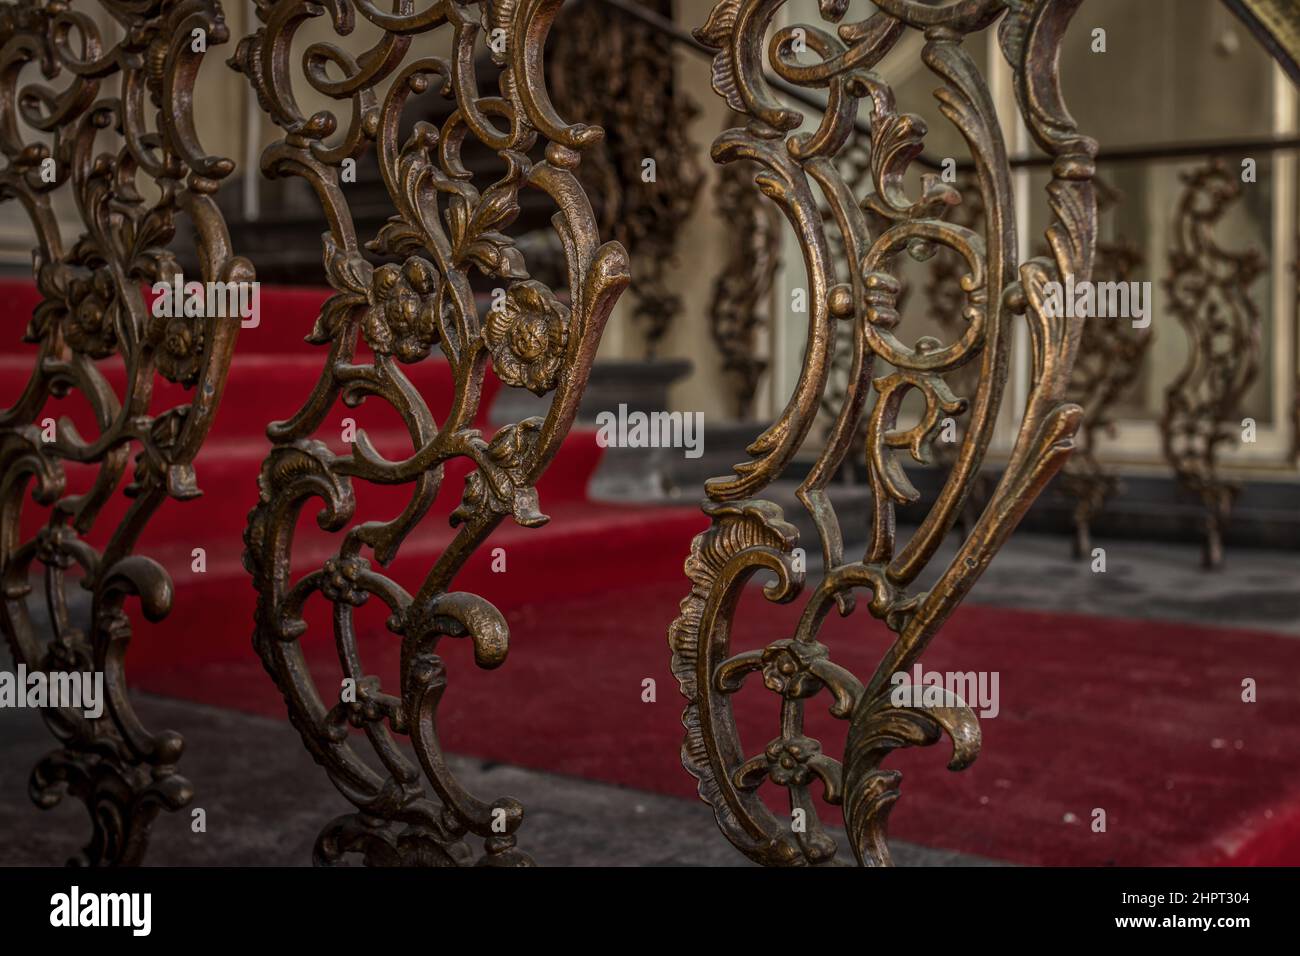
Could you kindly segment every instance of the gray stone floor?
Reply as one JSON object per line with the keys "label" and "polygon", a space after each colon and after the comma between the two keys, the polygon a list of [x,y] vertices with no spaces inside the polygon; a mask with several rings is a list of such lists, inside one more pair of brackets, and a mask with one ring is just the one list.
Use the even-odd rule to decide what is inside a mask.
{"label": "gray stone floor", "polygon": [[[136,703],[147,726],[186,728],[185,771],[204,785],[194,805],[206,811],[207,833],[193,834],[188,813],[162,816],[156,825],[148,861],[154,865],[195,866],[307,865],[317,830],[349,807],[302,748],[298,736],[286,723],[183,702],[142,696]],[[528,808],[520,843],[540,864],[562,866],[743,866],[749,863],[717,833],[710,810],[701,803],[464,758],[453,758],[452,765],[466,786],[481,796],[513,795]],[[83,843],[89,828],[80,804],[71,799],[49,811],[40,811],[26,799],[26,776],[31,766],[51,749],[51,738],[36,711],[4,710],[0,712],[0,866],[62,864]],[[896,843],[893,849],[898,865],[987,865],[986,860]]]}
{"label": "gray stone floor", "polygon": [[[143,697],[137,704],[147,726],[184,728],[188,742],[183,768],[203,785],[198,803],[207,813],[208,832],[192,834],[188,815],[165,816],[157,825],[149,862],[160,865],[294,865],[307,863],[318,828],[347,808],[285,723],[177,701]],[[1300,554],[1241,550],[1230,551],[1224,573],[1202,572],[1195,547],[1097,541],[1107,552],[1107,573],[1095,574],[1087,563],[1071,561],[1065,539],[1021,534],[1012,539],[970,597],[975,603],[1246,627],[1300,637]],[[460,757],[453,762],[459,775],[476,794],[516,796],[529,808],[520,844],[540,863],[550,865],[747,865],[716,831],[709,808],[699,803]],[[37,713],[24,710],[0,710],[0,865],[62,863],[88,833],[83,809],[74,800],[42,813],[27,800],[26,781],[30,768],[53,744]],[[935,849],[897,845],[894,852],[900,865],[982,865],[990,862]],[[6,651],[0,658],[0,669],[13,670]]]}
{"label": "gray stone floor", "polygon": [[[1092,544],[1105,550],[1106,573],[1094,573],[1091,561],[1073,560],[1068,537],[1022,532],[1013,535],[967,598],[967,603],[1119,617],[1168,620],[1265,630],[1300,637],[1300,552],[1228,547],[1224,569],[1212,572],[1202,569],[1198,546],[1100,538]],[[820,571],[821,556],[814,525],[794,496],[795,483],[787,482],[771,497],[782,505],[786,519],[797,525],[807,554],[810,580]],[[831,493],[846,537],[869,523],[869,498],[861,487],[831,487]],[[960,542],[956,535],[950,535],[918,581],[918,589],[930,588],[949,564]],[[860,557],[864,546],[859,542],[844,546],[845,559]],[[916,529],[900,525],[896,534],[900,548]],[[755,575],[754,586],[767,584],[767,576]]]}
{"label": "gray stone floor", "polygon": [[[1106,551],[1106,573],[1093,573],[1090,561],[1072,560],[1069,541],[1061,537],[1018,533],[1008,542],[967,598],[970,603],[1118,617],[1185,621],[1198,624],[1270,631],[1300,637],[1300,553],[1259,549],[1229,549],[1224,569],[1212,572],[1200,568],[1198,549],[1192,546],[1102,539],[1093,543]],[[921,587],[930,586],[954,554],[958,542],[950,538],[922,578]],[[899,540],[904,542],[911,529],[899,530]]]}

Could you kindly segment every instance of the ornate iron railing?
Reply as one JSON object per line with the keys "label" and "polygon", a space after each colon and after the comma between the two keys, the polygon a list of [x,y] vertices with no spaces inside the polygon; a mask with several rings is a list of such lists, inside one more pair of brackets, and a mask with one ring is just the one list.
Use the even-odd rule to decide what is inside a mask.
{"label": "ornate iron railing", "polygon": [[[901,776],[880,764],[895,748],[936,743],[946,731],[954,740],[953,770],[969,765],[980,749],[979,721],[960,700],[943,707],[891,706],[891,675],[911,667],[1069,453],[1082,411],[1064,400],[1083,320],[1064,318],[1046,303],[1047,283],[1091,273],[1095,224],[1093,141],[1079,134],[1064,105],[1057,74],[1057,49],[1080,0],[963,0],[938,6],[903,0],[877,0],[878,11],[862,22],[844,23],[845,1],[823,0],[819,10],[835,31],[811,24],[773,28],[780,0],[719,0],[696,37],[715,50],[714,89],[749,123],[721,134],[712,149],[715,162],[753,161],[763,167],[755,182],[780,207],[800,239],[808,276],[810,314],[805,362],[795,391],[780,418],[750,446],[751,459],[706,487],[712,527],[694,540],[686,565],[692,588],[669,632],[673,670],[688,701],[682,757],[727,839],[753,860],[768,864],[817,864],[832,860],[837,848],[819,820],[811,788],[820,780],[828,802],[842,806],[853,852],[864,865],[889,863],[885,825]],[[776,576],[763,592],[768,601],[793,602],[804,592],[805,572],[794,554],[799,533],[761,493],[788,465],[813,424],[832,360],[835,325],[852,322],[854,356],[851,377],[834,429],[797,495],[820,531],[824,571],[793,634],[738,653],[732,650],[733,618],[747,581],[760,570]],[[923,176],[921,196],[906,195],[903,176],[922,149],[925,127],[919,117],[897,111],[893,92],[872,70],[909,28],[925,32],[924,62],[940,81],[939,107],[969,143],[988,224],[982,235],[946,222],[942,215],[960,196],[933,176]],[[1051,156],[1049,255],[1018,263],[1010,165],[990,91],[961,41],[999,21],[1000,47],[1010,65],[1021,113],[1037,144]],[[1018,314],[1027,319],[1033,355],[1032,386],[1006,470],[967,538],[930,591],[910,590],[959,514],[988,445],[1006,385],[1011,323]],[[968,328],[950,345],[926,336],[910,347],[896,336],[894,256],[905,250],[922,253],[935,244],[949,246],[966,258]],[[895,369],[875,380],[866,443],[875,510],[863,559],[845,560],[840,527],[825,491],[851,443],[876,356]],[[961,453],[934,505],[907,545],[896,547],[894,507],[918,497],[893,453],[905,449],[919,460],[943,416],[967,405],[972,409]],[[870,590],[869,612],[897,635],[874,673],[865,682],[835,663],[817,636],[827,613],[853,613],[857,588]],[[750,757],[738,735],[731,699],[755,672],[781,700],[780,734]],[[872,193],[853,196],[832,163],[847,141],[861,100],[867,100],[873,144]],[[775,102],[762,79],[765,46],[772,71],[787,83],[828,89],[828,108],[812,132],[794,134],[804,116]],[[831,695],[830,712],[849,726],[843,760],[834,759],[804,732],[804,707],[824,689]],[[944,377],[972,360],[980,363],[979,391],[968,399],[953,395]],[[793,817],[782,821],[758,793],[765,782],[787,790]],[[915,426],[898,426],[901,399],[915,389],[925,398],[925,411]],[[848,253],[832,260],[826,234],[838,229]],[[870,231],[863,209],[886,218],[888,229]],[[797,38],[819,62],[803,64],[793,49]],[[834,214],[829,221],[819,213],[818,192]]]}
{"label": "ornate iron railing", "polygon": [[[964,308],[968,297],[963,285],[967,272],[963,260],[949,251],[935,255],[930,266],[924,291],[929,316],[947,335],[959,340],[968,320]],[[956,186],[963,200],[945,216],[950,223],[978,233],[985,229],[985,213],[974,170],[963,170],[958,174]],[[963,455],[964,433],[968,423],[965,409],[952,409],[947,417],[951,419],[951,426],[940,430],[941,441],[935,442],[931,458],[942,471],[952,471]],[[955,521],[956,532],[963,538],[968,534],[988,497],[991,487],[989,475],[981,470],[974,473],[967,498]],[[978,392],[981,367],[974,362],[952,369],[946,378],[950,389],[959,396]]]}
{"label": "ornate iron railing", "polygon": [[[193,461],[212,423],[223,389],[240,317],[156,316],[143,287],[172,280],[182,272],[169,249],[181,213],[194,225],[204,282],[248,283],[254,277],[248,261],[234,257],[213,196],[233,164],[202,150],[193,123],[194,84],[205,50],[228,39],[220,7],[214,0],[101,0],[120,36],[107,39],[93,18],[63,2],[24,2],[0,6],[0,145],[8,162],[0,176],[0,198],[21,202],[35,229],[34,273],[41,300],[24,335],[37,348],[32,374],[19,400],[0,414],[0,578],[3,588],[3,629],[18,662],[49,677],[57,673],[103,674],[106,702],[100,717],[66,706],[44,712],[60,747],[33,769],[29,793],[40,807],[51,807],[68,791],[86,804],[94,831],[78,862],[93,865],[136,864],[146,853],[151,825],[161,809],[176,810],[190,802],[193,787],[176,769],[184,745],[179,733],[148,731],[135,714],[126,687],[125,656],[133,632],[126,601],[137,598],[144,619],[160,621],[174,600],[171,577],[159,562],[133,552],[147,524],[165,500],[199,497]],[[54,422],[52,400],[78,392],[93,413],[94,435],[83,435],[68,416]],[[158,414],[150,412],[159,378],[192,390],[187,399]],[[74,198],[84,232],[69,238],[56,213],[55,198],[63,192]],[[132,500],[121,517],[110,513],[120,491]],[[25,508],[40,508],[40,527],[23,520]],[[41,602],[32,600],[32,574],[39,567]],[[116,390],[108,373],[116,362],[125,385]],[[30,67],[56,88],[22,75]],[[90,601],[83,618],[77,585]],[[75,491],[72,484],[89,472],[92,479]],[[32,612],[43,602],[48,623]]]}
{"label": "ornate iron railing", "polygon": [[[548,98],[541,54],[560,4],[554,0],[448,3],[384,13],[365,0],[344,0],[330,8],[339,34],[350,33],[357,15],[383,32],[375,46],[357,58],[322,42],[307,48],[305,77],[296,77],[291,48],[298,27],[327,11],[309,0],[268,0],[257,7],[265,26],[242,40],[231,64],[251,81],[264,108],[285,134],[263,153],[263,169],[270,176],[302,176],[315,190],[329,224],[323,252],[334,295],[324,306],[309,340],[323,349],[321,378],[299,412],[267,430],[275,446],[262,466],[260,503],[248,519],[245,560],[259,591],[255,645],[310,753],[357,810],[331,822],[317,840],[315,860],[329,864],[357,852],[369,863],[414,865],[472,863],[467,833],[485,840],[480,864],[529,864],[516,842],[524,808],[510,797],[484,802],[466,791],[447,767],[437,735],[437,709],[447,682],[438,646],[443,637],[469,637],[478,666],[494,668],[506,659],[509,631],[503,615],[482,596],[451,591],[456,576],[491,532],[507,517],[529,527],[545,523],[534,486],[571,427],[607,316],[629,281],[627,255],[617,242],[599,243],[595,217],[576,173],[582,154],[601,140],[601,129],[561,120]],[[374,567],[387,566],[426,516],[441,488],[444,465],[458,457],[474,463],[451,521],[460,529],[413,593]],[[529,277],[523,254],[505,234],[525,188],[550,196],[567,264],[567,297]],[[355,406],[365,398],[389,404],[405,422],[411,449],[398,459],[385,458],[361,431],[349,454],[337,454],[314,436],[338,401]],[[366,248],[396,261],[376,266],[363,256],[339,174],[345,160],[375,148],[395,214]],[[488,439],[474,426],[489,362],[504,384],[554,396],[546,416],[505,426]],[[340,662],[355,696],[315,684],[302,649],[305,603],[316,594],[328,603]],[[358,645],[355,613],[371,597],[388,606],[387,628],[401,640],[400,687],[387,689],[366,669]],[[295,575],[294,530],[299,514],[313,498],[320,498],[320,527],[341,534],[336,554]],[[401,366],[430,360],[435,348],[450,365],[455,394],[439,422]],[[392,520],[357,521],[353,481],[410,486],[409,504]],[[453,97],[458,108],[439,128],[423,121],[401,134],[403,108],[425,92]],[[326,143],[340,123],[331,112],[303,115],[291,90],[304,79],[315,90],[351,107],[336,145]],[[500,179],[479,188],[461,161],[462,150],[475,141],[499,157]],[[503,290],[482,313],[471,272]],[[479,94],[479,73],[497,71],[499,96]],[[362,730],[379,768],[362,757],[348,728]],[[399,736],[409,737],[418,766],[399,748]],[[416,50],[449,49],[446,57]],[[376,86],[391,81],[382,100]]]}
{"label": "ornate iron railing", "polygon": [[1249,288],[1266,270],[1260,251],[1229,252],[1220,247],[1214,230],[1232,203],[1240,199],[1242,183],[1216,158],[1182,175],[1185,186],[1177,205],[1167,284],[1171,310],[1178,318],[1188,337],[1188,353],[1182,371],[1166,390],[1161,429],[1164,454],[1181,484],[1200,499],[1204,510],[1205,532],[1202,564],[1217,569],[1223,561],[1223,536],[1239,486],[1223,478],[1219,468],[1221,447],[1240,440],[1245,396],[1259,374],[1261,316]]}
{"label": "ornate iron railing", "polygon": [[[554,104],[563,115],[578,116],[605,129],[605,140],[591,149],[580,168],[580,179],[596,206],[601,234],[625,245],[632,262],[632,320],[644,336],[646,358],[653,358],[683,307],[672,278],[679,264],[675,253],[683,225],[691,213],[704,178],[696,148],[686,134],[699,109],[685,91],[677,71],[676,49],[670,37],[646,23],[598,0],[587,0],[564,7],[548,57],[553,65],[550,81]],[[637,7],[660,16],[672,14],[672,0],[628,0]]]}

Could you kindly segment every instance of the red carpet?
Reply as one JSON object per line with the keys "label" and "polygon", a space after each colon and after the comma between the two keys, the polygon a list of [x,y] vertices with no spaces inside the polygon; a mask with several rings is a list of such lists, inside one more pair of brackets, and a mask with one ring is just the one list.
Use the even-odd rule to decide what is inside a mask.
{"label": "red carpet", "polygon": [[[1300,642],[1264,633],[968,606],[958,613],[923,662],[929,670],[993,669],[1000,673],[1001,714],[983,721],[985,743],[979,761],[963,774],[948,773],[944,747],[901,753],[890,764],[904,770],[903,798],[894,811],[891,832],[898,839],[1028,864],[1300,864]],[[483,594],[504,610],[512,626],[512,658],[497,672],[478,672],[466,647],[443,643],[452,681],[440,715],[443,737],[451,751],[692,798],[695,782],[679,766],[681,700],[668,669],[667,629],[687,588],[681,565],[692,535],[706,523],[695,508],[622,507],[588,502],[585,489],[601,455],[590,432],[573,434],[540,486],[542,507],[553,523],[534,532],[504,523],[454,586]],[[162,559],[177,583],[176,610],[162,625],[141,627],[132,646],[128,673],[143,690],[283,718],[283,705],[250,650],[253,590],[239,563],[244,519],[256,496],[256,468],[267,450],[263,426],[299,406],[319,371],[323,351],[302,343],[324,291],[263,290],[263,325],[242,333],[225,401],[198,466],[201,500],[165,503],[140,550]],[[451,534],[444,520],[458,498],[465,468],[449,468],[438,510],[405,547],[391,574],[412,589]],[[872,671],[887,638],[880,625],[861,614],[829,621],[822,635],[837,661],[862,675]],[[798,609],[767,606],[756,593],[741,609],[737,644],[752,648],[786,632]],[[748,749],[757,752],[776,733],[775,698],[754,686],[740,696],[737,708]],[[368,669],[396,687],[397,640],[384,632],[377,600],[362,611]],[[323,686],[337,686],[337,665],[318,597],[310,606],[310,652]],[[385,453],[400,454],[402,437],[379,402],[337,411],[370,431]],[[358,517],[388,517],[406,501],[403,489],[358,487]],[[30,347],[0,358],[0,402],[10,402],[29,372]],[[33,300],[29,284],[0,284],[7,307],[3,330],[11,343]],[[412,373],[437,413],[451,387],[445,364],[425,362]],[[842,742],[844,726],[820,713],[808,725],[833,753]],[[314,566],[329,543],[307,513],[302,521],[316,537],[299,552],[302,568]],[[1257,680],[1259,703],[1241,703],[1241,680]],[[207,550],[207,573],[190,571],[190,549]],[[506,547],[507,571],[492,573],[490,549]],[[645,677],[657,680],[657,702],[640,701]],[[1091,832],[1094,807],[1107,811],[1107,832]]]}
{"label": "red carpet", "polygon": [[[144,532],[138,551],[160,561],[173,576],[177,595],[172,614],[161,624],[138,627],[130,667],[142,669],[244,658],[251,654],[250,636],[256,597],[241,561],[243,532],[249,510],[257,503],[257,471],[270,446],[264,434],[268,421],[289,417],[307,398],[320,374],[326,350],[302,342],[330,290],[264,288],[260,326],[241,330],[227,385],[212,431],[194,465],[204,497],[190,502],[166,501]],[[538,485],[541,507],[552,523],[535,530],[503,522],[453,584],[456,588],[490,594],[503,610],[555,594],[581,595],[603,586],[603,578],[573,573],[596,554],[623,567],[637,554],[638,581],[675,580],[685,544],[707,522],[695,507],[640,507],[589,502],[585,492],[602,454],[592,431],[574,430]],[[424,525],[408,539],[388,573],[414,591],[454,532],[447,519],[459,502],[469,461],[457,458],[446,466],[442,492]],[[398,414],[387,403],[372,399],[355,409],[338,404],[317,437],[341,453],[345,418],[367,433],[381,453],[396,458],[411,453],[410,440]],[[436,359],[404,367],[437,418],[451,402],[454,384],[448,363]],[[357,520],[390,519],[409,501],[410,486],[382,486],[356,482]],[[336,550],[340,536],[322,533],[315,524],[315,507],[308,506],[299,521],[294,569],[314,568]],[[9,341],[17,341],[38,298],[30,282],[0,281],[0,300],[8,303],[1,326]],[[0,406],[13,402],[30,375],[35,348],[28,345],[0,358]],[[76,391],[65,399],[49,401],[44,414],[56,420],[69,419],[84,439],[97,433],[90,407]],[[120,493],[104,511],[88,539],[101,548],[130,503]],[[152,404],[155,412],[189,401],[184,389],[158,379]],[[489,371],[476,424],[489,436],[494,432],[487,415],[501,384]],[[67,463],[69,493],[86,490],[97,472],[91,468]],[[126,372],[119,358],[98,365],[120,395]],[[45,510],[31,505],[24,510],[23,533],[31,536],[48,515]],[[510,588],[491,570],[493,548],[505,547]],[[201,574],[192,570],[192,549],[203,548],[207,567]]]}
{"label": "red carpet", "polygon": [[[1300,681],[1300,642],[1271,635],[1166,623],[968,607],[959,611],[923,662],[929,670],[965,670],[975,665],[1000,672],[1001,713],[982,722],[985,743],[977,763],[962,773],[947,772],[944,746],[899,753],[890,764],[904,771],[903,797],[893,813],[891,833],[898,839],[1026,864],[1055,865],[1300,865]],[[512,658],[497,672],[477,671],[467,648],[444,644],[451,682],[439,719],[448,749],[490,759],[693,798],[695,782],[679,766],[681,699],[669,671],[665,629],[686,589],[684,582],[572,601],[529,605],[511,612]],[[135,674],[144,689],[280,718],[283,706],[256,664],[245,662]],[[862,675],[874,668],[884,637],[876,621],[857,615],[828,621],[822,636],[837,661]],[[750,753],[776,735],[775,697],[755,685],[737,698],[737,715]],[[762,608],[758,597],[742,606],[737,632],[745,647],[756,646],[794,619],[793,608]],[[362,648],[369,671],[395,681],[398,640],[374,628]],[[334,651],[327,638],[310,644],[314,668],[324,686],[338,684]],[[808,726],[832,752],[842,744],[844,724],[819,714]],[[1259,684],[1259,703],[1240,702],[1241,678],[1250,676]],[[657,702],[641,703],[641,686],[647,676],[657,681]],[[1106,810],[1107,832],[1093,833],[1090,825],[1095,807]]]}

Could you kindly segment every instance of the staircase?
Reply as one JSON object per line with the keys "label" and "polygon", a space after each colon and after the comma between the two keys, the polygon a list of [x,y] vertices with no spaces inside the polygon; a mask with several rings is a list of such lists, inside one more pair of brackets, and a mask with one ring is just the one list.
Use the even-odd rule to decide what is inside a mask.
{"label": "staircase", "polygon": [[[1002,714],[984,723],[985,750],[974,768],[952,775],[928,748],[897,756],[911,795],[894,813],[898,838],[1026,864],[1295,864],[1300,858],[1300,773],[1294,763],[1300,728],[1300,643],[1277,634],[1216,626],[970,604],[959,611],[924,660],[930,669],[964,671],[978,665],[1004,675]],[[505,521],[476,553],[452,586],[483,595],[503,612],[511,628],[512,655],[499,671],[479,671],[466,647],[445,643],[450,689],[439,715],[439,736],[451,752],[646,790],[692,797],[696,783],[679,766],[681,704],[668,664],[665,631],[688,587],[681,568],[692,537],[707,524],[694,504],[593,501],[604,456],[589,426],[578,426],[539,484],[541,506],[552,522],[532,531]],[[284,705],[250,647],[256,596],[241,563],[245,517],[257,499],[257,473],[268,448],[265,424],[292,414],[312,390],[326,353],[302,341],[328,291],[320,288],[263,287],[261,326],[241,332],[224,399],[196,468],[201,498],[163,503],[136,550],[166,566],[176,586],[172,613],[159,624],[137,621],[125,668],[134,690],[283,719]],[[453,535],[446,519],[459,500],[467,464],[449,463],[439,501],[385,572],[412,591]],[[0,406],[10,405],[30,376],[34,347],[16,344],[38,298],[30,281],[0,281]],[[884,626],[862,613],[828,620],[821,635],[841,665],[865,675],[878,663]],[[350,416],[388,457],[410,450],[393,410],[373,400],[358,408],[336,407],[318,437],[342,453],[342,419]],[[738,610],[734,649],[751,648],[794,632],[802,602],[774,608],[751,589]],[[367,672],[396,687],[401,642],[385,629],[381,602],[371,601],[358,611],[358,643]],[[312,599],[303,649],[324,696],[340,672],[326,604]],[[747,746],[757,753],[774,732],[777,711],[769,694],[737,694],[734,712]],[[310,506],[299,521],[294,578],[320,566],[341,537],[319,532]],[[405,505],[407,489],[355,483],[358,521],[391,517]],[[453,390],[447,364],[430,359],[406,369],[437,416]],[[518,415],[520,395],[489,378],[478,424],[488,433]],[[85,437],[94,434],[88,407],[76,394],[47,403],[49,417],[67,416]],[[89,537],[100,547],[129,504],[119,491]],[[844,726],[814,707],[807,726],[812,736],[835,741]],[[1254,708],[1240,703],[1240,675],[1249,674],[1269,691]],[[1111,814],[1111,836],[1103,838],[1079,821],[1100,805]],[[68,464],[69,493],[88,488],[92,470]],[[180,390],[159,382],[153,411],[178,403]],[[191,727],[221,712],[197,707],[178,731],[200,741]],[[24,515],[24,534],[33,534],[47,510],[31,504]],[[839,493],[837,505],[846,516],[864,507],[859,495]],[[125,370],[108,360],[100,366],[120,390]],[[244,762],[275,760],[269,749],[239,754]],[[492,569],[492,550],[505,548],[506,572]],[[715,434],[718,455],[735,453],[730,442]],[[194,568],[195,548],[205,550],[204,570]]]}
{"label": "staircase", "polygon": [[[172,576],[176,592],[172,613],[157,625],[137,620],[126,671],[133,684],[171,696],[183,696],[210,667],[254,661],[251,640],[256,594],[241,561],[245,520],[258,499],[258,470],[270,447],[264,431],[269,422],[289,417],[307,399],[321,371],[325,349],[302,342],[330,290],[318,288],[263,287],[260,326],[242,330],[222,403],[195,469],[203,495],[191,501],[166,501],[151,520],[135,552],[158,560]],[[681,562],[693,535],[707,524],[697,508],[591,501],[586,490],[605,452],[595,442],[595,430],[574,429],[538,485],[541,509],[552,521],[536,530],[503,521],[453,582],[454,589],[482,594],[507,615],[519,606],[607,593],[629,583],[682,580]],[[468,460],[449,461],[437,503],[385,573],[413,592],[455,533],[447,518],[460,501]],[[410,438],[393,409],[373,398],[354,410],[338,403],[317,436],[337,453],[344,453],[343,420],[350,417],[387,458],[411,454]],[[315,507],[309,501],[296,530],[294,577],[316,568],[337,549],[342,535],[322,533],[315,525]],[[356,522],[395,517],[409,501],[410,486],[378,486],[356,480]],[[448,363],[432,359],[404,368],[437,419],[452,399],[453,381]],[[3,333],[8,343],[16,342],[38,296],[29,282],[4,281],[0,286],[6,304]],[[0,407],[10,405],[30,375],[35,348],[25,345],[0,357]],[[84,437],[97,433],[88,404],[77,394],[50,400],[44,412],[57,421],[66,416]],[[100,548],[126,511],[129,501],[119,490],[87,538]],[[313,629],[304,642],[334,643],[323,601],[309,602],[307,618]],[[478,423],[490,436],[492,405],[505,389],[489,373]],[[185,400],[179,387],[158,380],[152,411],[159,411]],[[68,464],[68,492],[88,489],[95,470]],[[32,535],[49,511],[29,504],[24,513],[23,535]],[[119,359],[99,364],[120,395],[126,373]],[[505,573],[493,570],[493,550],[505,548]],[[198,569],[194,549],[203,549],[203,567]],[[376,615],[370,627],[382,631],[382,618]],[[267,696],[275,695],[269,681],[263,682]]]}

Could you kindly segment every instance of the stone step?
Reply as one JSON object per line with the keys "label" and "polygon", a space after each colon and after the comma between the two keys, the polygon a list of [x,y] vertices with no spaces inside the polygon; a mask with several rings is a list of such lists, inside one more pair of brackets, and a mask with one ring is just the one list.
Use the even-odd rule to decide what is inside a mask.
{"label": "stone step", "polygon": [[[597,360],[593,367],[578,412],[577,423],[596,426],[599,413],[606,411],[617,413],[620,404],[626,405],[629,411],[654,412],[668,410],[668,392],[672,385],[689,374],[693,366],[689,360],[615,360]],[[532,416],[545,415],[552,399],[549,395],[540,397],[524,389],[504,390],[491,409],[490,420],[494,425],[503,425]]]}

